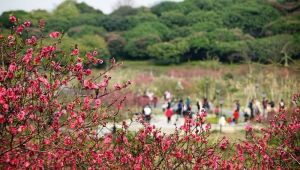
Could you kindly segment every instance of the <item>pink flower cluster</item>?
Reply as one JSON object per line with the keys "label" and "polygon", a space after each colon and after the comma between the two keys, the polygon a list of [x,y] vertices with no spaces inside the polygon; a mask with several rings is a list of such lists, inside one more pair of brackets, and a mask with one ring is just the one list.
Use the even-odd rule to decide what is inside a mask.
{"label": "pink flower cluster", "polygon": [[[130,123],[123,122],[121,126],[102,136],[98,133],[98,129],[108,129],[108,122],[115,124],[126,97],[120,97],[119,91],[131,85],[130,81],[110,85],[111,78],[107,72],[118,65],[115,59],[111,59],[108,70],[95,76],[87,65],[98,64],[103,62],[95,51],[82,57],[77,46],[72,52],[65,53],[59,50],[59,43],[37,48],[34,46],[39,42],[35,36],[23,41],[15,41],[16,38],[22,38],[20,34],[24,28],[30,26],[30,21],[18,26],[18,19],[11,15],[9,20],[17,26],[14,34],[6,37],[4,41],[0,41],[5,43],[7,62],[0,69],[0,164],[2,169],[119,169],[259,169],[298,169],[300,156],[299,137],[300,124],[299,115],[285,111],[276,114],[274,119],[270,121],[268,126],[260,130],[257,135],[253,127],[247,126],[246,130],[250,138],[240,142],[234,143],[225,138],[217,142],[211,142],[209,139],[211,124],[205,124],[206,112],[204,111],[196,115],[196,119],[186,119],[184,125],[176,129],[174,134],[166,134],[154,126],[139,119],[133,121],[141,123],[143,127],[135,133],[129,131]],[[56,59],[60,56],[73,58],[66,64],[62,64]],[[58,38],[61,33],[55,32],[46,38]],[[22,51],[12,47],[15,45],[27,50]],[[44,21],[40,23],[40,29],[46,25]],[[293,97],[299,99],[299,93]],[[112,96],[116,93],[116,97]]]}

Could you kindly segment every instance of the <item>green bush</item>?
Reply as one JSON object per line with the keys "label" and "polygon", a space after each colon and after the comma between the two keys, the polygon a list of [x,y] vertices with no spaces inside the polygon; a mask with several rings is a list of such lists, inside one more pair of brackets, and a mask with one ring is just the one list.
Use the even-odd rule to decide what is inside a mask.
{"label": "green bush", "polygon": [[170,11],[178,9],[180,9],[180,4],[179,4],[175,2],[163,2],[161,3],[160,3],[152,7],[151,10],[153,13],[159,16],[164,12]]}
{"label": "green bush", "polygon": [[233,29],[221,28],[219,29],[217,29],[208,33],[207,32],[207,37],[212,41],[226,41],[226,42],[231,41],[246,40],[250,40],[254,38],[252,36],[248,34],[244,34],[243,31],[237,28]]}
{"label": "green bush", "polygon": [[180,63],[181,59],[181,58],[188,50],[188,43],[182,39],[177,39],[177,40],[170,42],[168,42],[158,43],[148,47],[148,51],[150,56],[154,58],[155,63],[166,65],[164,64]]}
{"label": "green bush", "polygon": [[80,11],[77,7],[75,1],[68,0],[63,2],[54,10],[53,15],[54,13],[54,17],[57,17],[62,18],[62,17],[66,19],[69,19],[78,17],[80,15]]}
{"label": "green bush", "polygon": [[122,37],[120,35],[113,33],[111,33],[107,35],[106,40],[111,56],[118,58],[123,58],[125,57],[124,50],[123,50],[126,44],[126,40]]}
{"label": "green bush", "polygon": [[219,27],[216,23],[212,22],[198,22],[200,23],[196,23],[191,26],[191,30],[194,32],[209,32],[214,30],[218,28]]}
{"label": "green bush", "polygon": [[69,36],[74,37],[80,37],[86,35],[94,35],[105,36],[106,32],[106,30],[102,27],[97,27],[89,25],[81,25],[83,26],[78,26],[70,28],[67,33],[68,33]]}
{"label": "green bush", "polygon": [[132,26],[137,26],[139,24],[147,22],[156,22],[158,21],[158,17],[154,14],[150,12],[151,11],[144,9],[146,10],[142,10],[137,13],[137,15],[129,16],[128,15],[128,20]]}
{"label": "green bush", "polygon": [[121,16],[113,15],[111,16],[106,16],[101,19],[101,26],[102,26],[108,31],[124,31],[129,29],[133,27],[129,21],[129,18]]}
{"label": "green bush", "polygon": [[159,36],[155,35],[145,35],[147,36],[140,37],[133,39],[130,40],[125,47],[125,52],[129,54],[130,58],[135,59],[149,59],[149,57],[147,49],[148,46],[161,42],[161,40]]}
{"label": "green bush", "polygon": [[136,15],[138,11],[138,10],[129,6],[120,6],[118,9],[114,10],[111,14],[111,16],[118,16],[122,17],[123,16]]}
{"label": "green bush", "polygon": [[298,32],[300,32],[300,15],[295,15],[297,16],[292,16],[282,17],[272,22],[271,22],[264,26],[263,31],[265,35],[270,35],[281,34],[285,33],[286,34],[292,34]]}
{"label": "green bush", "polygon": [[223,23],[221,16],[217,12],[213,11],[206,11],[198,10],[200,11],[196,11],[189,13],[186,17],[186,21],[187,19],[191,26],[192,25],[195,23],[203,23],[207,22],[216,24],[221,26]]}
{"label": "green bush", "polygon": [[55,31],[66,32],[71,26],[71,24],[68,19],[62,18],[58,18],[53,17],[49,18],[46,22],[47,25],[46,30],[48,32]]}
{"label": "green bush", "polygon": [[167,35],[167,39],[170,40],[172,40],[178,38],[190,36],[192,33],[193,35],[193,33],[190,27],[184,26],[186,27],[175,27],[171,29]]}
{"label": "green bush", "polygon": [[201,49],[207,49],[207,51],[210,46],[210,41],[206,35],[207,34],[199,33],[198,34],[194,34],[188,37],[189,46],[190,50],[194,50],[192,51],[196,52]]}
{"label": "green bush", "polygon": [[2,26],[9,29],[10,27],[11,29],[12,24],[9,20],[9,16],[12,15],[13,15],[20,19],[21,20],[22,20],[26,19],[30,17],[30,14],[25,11],[21,10],[17,10],[15,11],[9,11],[3,12],[1,16],[0,17],[0,26]]}
{"label": "green bush", "polygon": [[125,31],[124,38],[128,40],[140,37],[149,35],[149,34],[153,35],[157,35],[162,39],[164,39],[168,33],[169,32],[169,28],[163,24],[158,22],[147,22],[138,25],[130,30],[126,32]]}
{"label": "green bush", "polygon": [[255,1],[243,1],[243,3],[237,3],[223,10],[223,21],[226,26],[230,28],[235,28],[237,27],[254,36],[261,36],[263,27],[268,23],[276,19],[280,16],[280,13],[274,8],[270,5],[266,3],[263,2],[259,3]]}
{"label": "green bush", "polygon": [[183,26],[188,24],[188,21],[184,15],[184,14],[181,13],[176,11],[169,11],[171,12],[166,12],[162,13],[160,18],[161,20],[161,22],[170,27],[179,26]]}

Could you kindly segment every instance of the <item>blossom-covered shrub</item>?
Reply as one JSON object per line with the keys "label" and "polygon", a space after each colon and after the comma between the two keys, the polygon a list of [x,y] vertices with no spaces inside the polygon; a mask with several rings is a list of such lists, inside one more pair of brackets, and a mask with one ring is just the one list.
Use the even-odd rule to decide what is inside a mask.
{"label": "blossom-covered shrub", "polygon": [[[299,116],[299,94],[294,96],[293,100],[296,105],[294,115],[288,119],[284,110],[277,114],[268,127],[262,129],[259,136],[253,133],[252,127],[247,126],[248,139],[237,144],[232,143],[225,137],[216,142],[209,141],[211,124],[205,124],[206,113],[198,113],[195,119],[186,119],[184,125],[176,128],[175,133],[170,135],[165,134],[155,127],[145,122],[140,118],[135,119],[145,127],[135,133],[128,130],[130,124],[123,122],[122,127],[100,137],[97,130],[106,128],[108,121],[115,121],[115,117],[120,113],[126,96],[107,99],[131,84],[130,81],[112,85],[110,83],[111,78],[108,74],[109,70],[118,66],[115,60],[104,61],[97,58],[98,52],[87,52],[83,57],[80,47],[75,46],[71,52],[63,52],[59,48],[63,33],[53,32],[48,35],[26,37],[28,28],[32,26],[29,21],[22,23],[15,17],[11,15],[10,20],[14,25],[11,36],[0,36],[1,57],[0,78],[0,169],[60,169],[64,168],[81,169],[295,169],[299,168],[299,131],[300,127]],[[108,69],[94,78],[90,77],[92,70],[86,67],[91,64],[100,64],[104,62],[110,62]],[[62,65],[57,58],[70,58],[67,65]],[[44,27],[46,22],[40,22],[40,27]],[[50,44],[44,39],[52,39]],[[83,92],[88,90],[88,94]]]}

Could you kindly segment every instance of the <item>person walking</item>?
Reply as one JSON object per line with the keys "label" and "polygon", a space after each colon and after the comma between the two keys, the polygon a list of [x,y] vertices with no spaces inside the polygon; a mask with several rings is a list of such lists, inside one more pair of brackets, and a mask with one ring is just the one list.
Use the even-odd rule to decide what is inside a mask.
{"label": "person walking", "polygon": [[180,99],[177,105],[177,110],[176,111],[177,115],[177,119],[178,121],[178,117],[181,116],[182,116],[184,104],[183,105],[183,101],[184,100]]}
{"label": "person walking", "polygon": [[279,111],[281,111],[285,109],[285,104],[283,100],[282,98],[279,104]]}
{"label": "person walking", "polygon": [[191,106],[191,101],[189,95],[186,99],[185,105],[186,103],[187,108],[190,108]]}
{"label": "person walking", "polygon": [[200,113],[201,105],[201,103],[199,99],[197,99],[197,103],[196,104],[198,113]]}
{"label": "person walking", "polygon": [[267,115],[268,113],[268,117],[267,120],[272,120],[275,116],[276,114],[275,103],[272,99],[269,103],[270,109],[269,108]]}
{"label": "person walking", "polygon": [[248,122],[249,118],[249,113],[248,113],[246,108],[244,108],[242,109],[244,118],[244,122]]}
{"label": "person walking", "polygon": [[240,105],[239,100],[236,100],[236,104],[235,102],[236,107],[235,110],[238,110],[236,111],[240,112]]}
{"label": "person walking", "polygon": [[252,120],[254,117],[254,108],[253,107],[254,99],[251,99],[248,105],[248,107],[250,110],[250,119]]}
{"label": "person walking", "polygon": [[204,98],[203,101],[203,108],[208,112],[210,108],[210,106],[207,98]]}
{"label": "person walking", "polygon": [[235,124],[238,124],[239,115],[239,111],[236,109],[233,114],[234,120],[233,120]]}
{"label": "person walking", "polygon": [[267,118],[267,111],[268,105],[268,101],[264,96],[262,101],[263,111],[263,116],[266,120]]}
{"label": "person walking", "polygon": [[172,97],[170,92],[169,91],[165,91],[164,96],[165,101],[167,102],[171,102],[171,97]]}
{"label": "person walking", "polygon": [[151,116],[152,110],[149,104],[147,104],[143,109],[144,120],[149,123],[151,119]]}
{"label": "person walking", "polygon": [[165,112],[165,114],[167,118],[167,123],[170,123],[172,115],[173,115],[173,109],[169,106],[168,106]]}

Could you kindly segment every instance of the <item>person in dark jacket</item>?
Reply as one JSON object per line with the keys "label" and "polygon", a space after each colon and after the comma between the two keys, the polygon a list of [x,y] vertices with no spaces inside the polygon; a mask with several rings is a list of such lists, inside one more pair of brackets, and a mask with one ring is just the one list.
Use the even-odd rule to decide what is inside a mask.
{"label": "person in dark jacket", "polygon": [[248,105],[248,107],[250,110],[250,119],[253,119],[254,117],[254,110],[253,106],[254,102],[254,99],[251,99]]}

